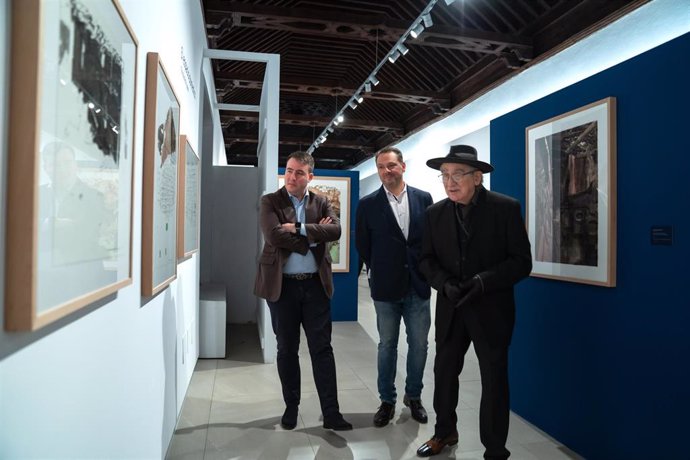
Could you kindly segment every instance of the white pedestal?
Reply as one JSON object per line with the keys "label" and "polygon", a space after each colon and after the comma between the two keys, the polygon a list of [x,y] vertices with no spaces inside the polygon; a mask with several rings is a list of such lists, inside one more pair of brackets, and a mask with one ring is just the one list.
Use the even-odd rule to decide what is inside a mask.
{"label": "white pedestal", "polygon": [[226,340],[226,289],[225,285],[200,285],[199,320],[199,358],[225,358]]}

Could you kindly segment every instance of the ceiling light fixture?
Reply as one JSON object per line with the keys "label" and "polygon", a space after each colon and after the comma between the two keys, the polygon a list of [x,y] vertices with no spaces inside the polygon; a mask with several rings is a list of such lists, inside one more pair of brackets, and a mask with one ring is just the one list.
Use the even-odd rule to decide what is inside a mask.
{"label": "ceiling light fixture", "polygon": [[[393,63],[402,55],[408,54],[409,50],[403,43],[409,38],[416,38],[423,32],[425,27],[430,27],[433,23],[430,13],[438,0],[429,0],[428,4],[412,22],[410,26],[400,37],[390,50],[376,66],[362,84],[362,85],[354,90],[349,100],[338,111],[336,99],[336,114],[332,121],[326,126],[319,137],[312,144],[307,150],[307,153],[313,154],[314,150],[326,139],[324,135],[333,132],[333,126],[337,126],[344,121],[344,117],[343,112],[348,108],[355,109],[359,103],[363,102],[362,92],[370,93],[373,85],[375,86],[380,83],[376,76],[377,72],[385,65],[387,61]],[[447,5],[451,3],[455,0],[445,0]],[[317,142],[323,137],[323,141]]]}
{"label": "ceiling light fixture", "polygon": [[425,27],[423,23],[419,23],[415,28],[410,31],[410,36],[415,39],[419,37],[422,33],[423,32]]}

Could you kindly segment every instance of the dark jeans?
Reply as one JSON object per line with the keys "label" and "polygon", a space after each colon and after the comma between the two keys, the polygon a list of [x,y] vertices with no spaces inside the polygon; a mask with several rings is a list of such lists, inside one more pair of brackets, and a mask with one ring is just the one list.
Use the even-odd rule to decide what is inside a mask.
{"label": "dark jeans", "polygon": [[434,407],[437,417],[435,434],[444,437],[454,432],[457,428],[456,408],[458,403],[459,377],[463,367],[465,354],[472,341],[478,358],[482,385],[482,392],[480,404],[480,439],[485,448],[485,458],[507,459],[510,453],[505,447],[509,426],[508,347],[491,348],[479,323],[476,312],[471,308],[456,310],[453,317],[451,329],[446,340],[437,344],[434,371],[435,376]]}
{"label": "dark jeans", "polygon": [[277,365],[282,387],[283,398],[287,406],[300,404],[300,368],[298,355],[300,340],[300,324],[303,328],[306,336],[313,369],[314,377],[324,419],[339,413],[334,355],[331,345],[331,333],[332,327],[330,301],[323,289],[319,276],[306,280],[296,280],[284,278],[281,296],[276,302],[268,302],[271,314],[272,326],[277,339]]}

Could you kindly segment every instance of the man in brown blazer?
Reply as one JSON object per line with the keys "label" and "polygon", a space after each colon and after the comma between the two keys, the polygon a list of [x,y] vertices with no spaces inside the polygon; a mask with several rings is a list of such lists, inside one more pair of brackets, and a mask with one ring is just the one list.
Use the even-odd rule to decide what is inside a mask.
{"label": "man in brown blazer", "polygon": [[290,430],[296,427],[300,396],[300,368],[298,355],[300,340],[300,324],[305,331],[313,368],[313,373],[322,411],[324,429],[349,430],[353,427],[343,418],[338,405],[335,362],[331,342],[331,316],[330,299],[333,294],[331,259],[326,247],[327,242],[338,240],[341,234],[340,222],[326,198],[308,191],[308,184],[313,178],[314,159],[307,152],[294,152],[288,158],[285,171],[285,186],[261,198],[260,213],[260,225],[265,242],[259,262],[255,284],[255,295],[266,299],[270,310],[273,329],[277,339],[277,365],[286,408],[281,420],[281,427]]}

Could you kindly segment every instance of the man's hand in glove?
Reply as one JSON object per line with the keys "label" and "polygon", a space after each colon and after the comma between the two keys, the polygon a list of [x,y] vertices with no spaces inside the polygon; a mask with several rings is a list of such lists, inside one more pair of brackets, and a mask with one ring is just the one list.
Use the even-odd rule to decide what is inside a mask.
{"label": "man's hand in glove", "polygon": [[444,294],[451,302],[454,306],[462,297],[463,293],[461,289],[460,284],[455,280],[449,280],[444,283],[443,292]]}
{"label": "man's hand in glove", "polygon": [[461,291],[461,297],[456,304],[456,308],[460,308],[465,305],[471,304],[482,295],[484,290],[482,281],[480,276],[478,274],[468,280],[460,283],[459,288]]}

